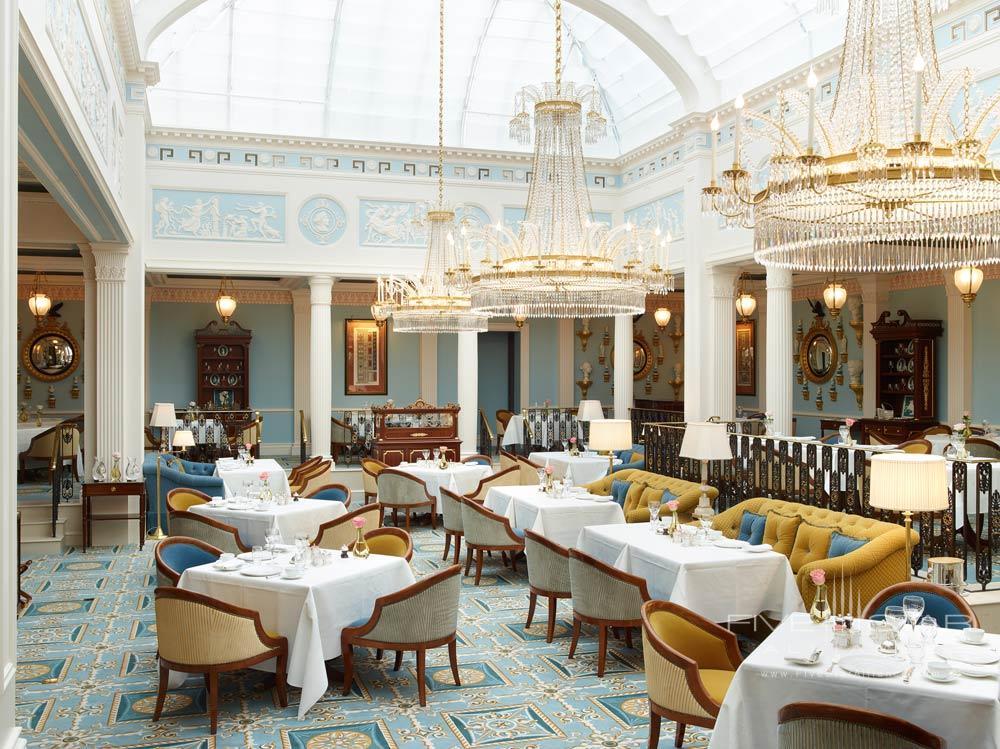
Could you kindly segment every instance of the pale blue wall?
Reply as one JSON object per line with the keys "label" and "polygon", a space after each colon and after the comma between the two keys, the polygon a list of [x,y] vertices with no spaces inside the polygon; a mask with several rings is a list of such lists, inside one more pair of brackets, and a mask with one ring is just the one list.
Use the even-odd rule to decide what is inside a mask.
{"label": "pale blue wall", "polygon": [[[36,327],[36,322],[27,305],[26,300],[18,299],[16,305],[18,322],[20,333],[17,344],[17,362],[21,376],[17,389],[16,401],[19,407],[25,401],[33,412],[36,405],[42,405],[45,412],[49,412],[47,401],[48,397],[48,385],[53,385],[56,398],[56,411],[63,412],[69,411],[82,413],[84,409],[83,354],[84,303],[80,301],[65,301],[59,311],[60,317],[54,321],[67,325],[69,330],[79,345],[79,363],[70,376],[51,384],[31,377],[32,397],[27,400],[23,394],[26,378],[30,376],[22,364],[22,353],[25,343]],[[71,399],[71,391],[74,377],[78,378],[80,393],[78,399]],[[61,300],[55,298],[52,305],[59,304]]]}
{"label": "pale blue wall", "polygon": [[554,319],[539,319],[530,320],[530,343],[529,347],[530,365],[528,402],[532,405],[541,405],[547,400],[551,401],[552,405],[563,406],[573,405],[559,403],[558,328],[558,321]]}
{"label": "pale blue wall", "polygon": [[1000,350],[997,333],[1000,322],[1000,280],[987,280],[983,284],[977,297],[972,306],[973,351],[972,386],[973,393],[972,414],[975,421],[989,419],[991,423],[1000,422],[1000,383],[997,378],[1000,371]]}
{"label": "pale blue wall", "polygon": [[437,404],[457,403],[457,335],[438,334],[437,339],[437,385],[438,389]]}
{"label": "pale blue wall", "polygon": [[420,394],[419,351],[420,335],[410,333],[400,334],[393,332],[390,321],[387,341],[388,351],[388,396],[363,395],[345,396],[345,340],[347,319],[371,319],[370,309],[365,306],[350,307],[346,306],[334,306],[332,314],[333,351],[332,380],[332,406],[362,407],[367,404],[381,404],[391,397],[397,406],[407,405],[415,401]]}
{"label": "pale blue wall", "polygon": [[[495,414],[498,409],[506,409],[513,406],[515,411],[519,405],[517,401],[509,398],[509,387],[508,376],[510,367],[508,346],[509,332],[488,332],[479,335],[478,344],[479,359],[478,366],[478,403],[492,429],[495,422]],[[520,374],[515,368],[515,381]]]}

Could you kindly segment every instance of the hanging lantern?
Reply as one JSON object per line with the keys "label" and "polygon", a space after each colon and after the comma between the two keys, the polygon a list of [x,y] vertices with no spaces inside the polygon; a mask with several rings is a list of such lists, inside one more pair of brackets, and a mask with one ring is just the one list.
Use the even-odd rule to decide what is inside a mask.
{"label": "hanging lantern", "polygon": [[838,318],[840,313],[846,302],[847,296],[847,292],[845,287],[835,279],[826,286],[823,292],[824,301],[832,318]]}
{"label": "hanging lantern", "polygon": [[228,278],[223,277],[221,281],[215,305],[216,309],[224,324],[227,325],[232,317],[237,306],[237,300],[234,286]]}
{"label": "hanging lantern", "polygon": [[954,283],[961,295],[962,299],[969,307],[975,299],[983,281],[984,276],[983,272],[980,268],[973,266],[965,266],[955,271],[954,276]]}
{"label": "hanging lantern", "polygon": [[654,312],[654,319],[659,329],[664,330],[669,323],[671,318],[671,311],[665,307],[659,307]]}
{"label": "hanging lantern", "polygon": [[527,319],[527,314],[523,308],[516,308],[512,316],[515,323],[516,328],[521,329],[524,325]]}
{"label": "hanging lantern", "polygon": [[736,300],[736,308],[741,320],[745,322],[753,315],[757,305],[757,301],[755,297],[748,288],[747,284],[750,280],[750,275],[744,272],[740,274],[737,291]]}
{"label": "hanging lantern", "polygon": [[52,303],[48,294],[44,292],[45,278],[41,272],[37,272],[35,277],[27,302],[31,312],[39,323],[45,318],[51,307]]}

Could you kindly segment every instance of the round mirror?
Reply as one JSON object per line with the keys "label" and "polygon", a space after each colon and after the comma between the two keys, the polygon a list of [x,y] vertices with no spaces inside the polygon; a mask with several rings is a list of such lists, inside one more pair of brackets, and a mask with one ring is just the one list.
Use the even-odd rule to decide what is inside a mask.
{"label": "round mirror", "polygon": [[61,326],[47,326],[38,329],[28,337],[22,352],[22,363],[32,376],[42,381],[56,381],[67,377],[77,366],[79,362],[78,344],[69,331]]}
{"label": "round mirror", "polygon": [[829,329],[820,327],[812,329],[803,340],[800,350],[800,365],[806,378],[810,381],[816,383],[822,383],[832,379],[838,364],[838,348],[832,333]]}
{"label": "round mirror", "polygon": [[831,346],[829,340],[824,337],[818,337],[812,341],[808,354],[810,370],[817,376],[822,376],[826,374],[833,365],[833,351]]}
{"label": "round mirror", "polygon": [[642,377],[649,359],[649,354],[644,346],[637,342],[634,344],[633,361],[633,376],[638,379]]}

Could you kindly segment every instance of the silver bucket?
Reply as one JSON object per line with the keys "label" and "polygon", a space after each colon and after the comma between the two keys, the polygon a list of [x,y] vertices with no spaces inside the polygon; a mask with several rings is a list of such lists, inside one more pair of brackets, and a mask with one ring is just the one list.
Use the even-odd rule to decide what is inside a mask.
{"label": "silver bucket", "polygon": [[953,557],[935,557],[928,560],[928,569],[927,580],[951,589],[960,594],[965,591],[965,564],[962,559]]}

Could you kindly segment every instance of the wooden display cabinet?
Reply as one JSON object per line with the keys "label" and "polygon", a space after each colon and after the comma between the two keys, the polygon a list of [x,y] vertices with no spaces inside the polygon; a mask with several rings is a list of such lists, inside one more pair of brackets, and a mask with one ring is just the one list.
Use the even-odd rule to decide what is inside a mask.
{"label": "wooden display cabinet", "polygon": [[457,435],[457,417],[460,407],[454,404],[437,407],[419,399],[409,406],[397,408],[390,405],[372,407],[374,419],[375,437],[373,448],[373,456],[393,467],[404,461],[412,462],[422,458],[422,451],[445,447],[450,461],[458,461],[461,454],[461,443]]}
{"label": "wooden display cabinet", "polygon": [[214,320],[200,330],[195,331],[197,354],[197,404],[202,408],[222,410],[245,409],[249,407],[250,398],[249,379],[250,348],[252,333],[234,321],[222,326]]}

